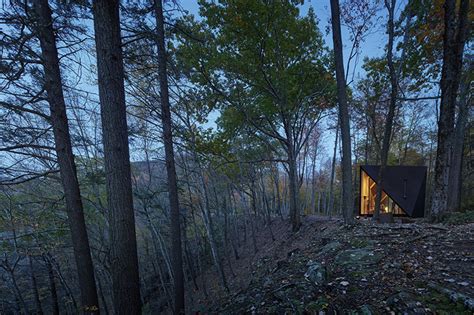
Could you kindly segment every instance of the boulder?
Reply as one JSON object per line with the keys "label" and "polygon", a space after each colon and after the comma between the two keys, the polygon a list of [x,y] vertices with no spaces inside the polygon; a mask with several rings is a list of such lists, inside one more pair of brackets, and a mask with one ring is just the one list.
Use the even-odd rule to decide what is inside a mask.
{"label": "boulder", "polygon": [[402,291],[391,296],[387,299],[386,303],[388,307],[397,314],[415,315],[422,314],[427,314],[427,312],[420,301],[417,300],[413,294],[406,292]]}
{"label": "boulder", "polygon": [[308,268],[304,276],[308,280],[317,286],[319,286],[324,285],[327,281],[327,270],[325,266],[318,262],[310,261],[307,263]]}

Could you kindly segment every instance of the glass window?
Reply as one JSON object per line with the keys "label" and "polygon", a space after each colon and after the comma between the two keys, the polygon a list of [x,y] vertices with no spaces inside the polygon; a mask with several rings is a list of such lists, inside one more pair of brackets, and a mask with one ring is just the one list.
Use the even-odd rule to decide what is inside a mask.
{"label": "glass window", "polygon": [[[361,184],[360,203],[361,215],[373,215],[375,208],[375,203],[377,186],[374,180],[365,172],[361,169]],[[382,190],[382,196],[380,213],[390,213],[398,215],[403,215],[405,214],[403,210]]]}

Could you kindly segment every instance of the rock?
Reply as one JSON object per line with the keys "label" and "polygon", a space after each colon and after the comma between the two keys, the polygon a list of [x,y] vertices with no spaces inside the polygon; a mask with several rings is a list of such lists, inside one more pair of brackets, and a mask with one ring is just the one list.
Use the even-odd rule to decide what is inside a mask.
{"label": "rock", "polygon": [[347,281],[342,281],[339,283],[343,286],[348,286],[349,284],[349,282]]}
{"label": "rock", "polygon": [[351,310],[347,312],[347,314],[352,315],[370,315],[374,314],[372,310],[369,305],[362,305],[362,306],[355,310]]}
{"label": "rock", "polygon": [[377,264],[382,258],[380,254],[373,252],[371,248],[360,248],[356,249],[351,249],[340,252],[335,258],[335,263],[339,265],[351,267],[353,266],[358,267],[365,267],[370,265]]}
{"label": "rock", "polygon": [[472,312],[474,312],[474,298],[466,295],[460,292],[457,292],[453,290],[443,287],[433,283],[429,283],[428,286],[432,288],[441,293],[445,294],[452,302],[457,303],[462,303],[466,308]]}
{"label": "rock", "polygon": [[318,255],[323,255],[327,254],[331,252],[334,252],[341,248],[342,244],[338,241],[332,241],[323,246],[319,252]]}
{"label": "rock", "polygon": [[313,283],[317,286],[320,286],[326,283],[327,279],[327,271],[325,266],[318,262],[314,262],[310,260],[307,265],[308,269],[305,274],[304,277]]}
{"label": "rock", "polygon": [[405,314],[409,315],[414,314],[427,314],[426,310],[422,307],[422,303],[417,300],[413,294],[403,291],[393,295],[387,299],[386,304],[397,314]]}
{"label": "rock", "polygon": [[371,307],[367,305],[364,305],[359,308],[359,314],[362,315],[372,315],[373,313]]}

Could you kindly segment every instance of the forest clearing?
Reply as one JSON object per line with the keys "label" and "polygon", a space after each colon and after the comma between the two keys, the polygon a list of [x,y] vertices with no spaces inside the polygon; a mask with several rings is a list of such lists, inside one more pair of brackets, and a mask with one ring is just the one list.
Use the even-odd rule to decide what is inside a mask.
{"label": "forest clearing", "polygon": [[474,205],[473,8],[472,0],[1,0],[0,13],[0,315],[55,314],[474,314]]}

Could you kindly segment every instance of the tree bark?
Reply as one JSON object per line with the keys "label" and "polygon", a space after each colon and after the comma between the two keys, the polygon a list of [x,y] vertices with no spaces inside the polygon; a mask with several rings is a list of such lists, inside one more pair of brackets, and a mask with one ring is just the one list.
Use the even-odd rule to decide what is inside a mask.
{"label": "tree bark", "polygon": [[441,88],[440,116],[438,123],[438,141],[435,165],[434,184],[432,195],[431,212],[432,218],[436,220],[448,209],[449,177],[450,160],[454,133],[455,105],[460,82],[460,75],[462,67],[463,52],[469,26],[468,16],[469,6],[469,0],[461,0],[458,14],[456,14],[456,1],[452,0],[446,0],[444,6],[444,25],[443,48],[443,65],[440,84]]}
{"label": "tree bark", "polygon": [[318,150],[318,143],[315,143],[315,145],[312,157],[311,174],[311,209],[310,213],[315,215],[316,211],[316,165],[316,161]]}
{"label": "tree bark", "polygon": [[470,82],[468,77],[472,72],[474,61],[470,55],[469,63],[463,77],[463,82],[461,83],[460,98],[458,104],[459,110],[455,128],[454,145],[452,156],[452,161],[449,173],[449,191],[447,203],[448,205],[448,211],[453,211],[460,210],[461,206],[462,173],[462,167],[464,147],[464,141],[466,130],[466,126],[468,119],[468,107],[471,100],[469,95]]}
{"label": "tree bark", "polygon": [[299,210],[299,193],[298,195],[299,190],[297,168],[297,163],[295,154],[292,146],[290,145],[288,148],[288,170],[289,182],[290,214],[290,218],[292,225],[292,229],[294,233],[299,230],[301,223],[300,215]]}
{"label": "tree bark", "polygon": [[165,48],[164,22],[162,0],[155,0],[155,10],[157,30],[156,43],[158,47],[158,63],[160,82],[161,115],[163,132],[163,139],[165,150],[165,155],[168,185],[168,191],[170,207],[171,235],[171,246],[174,280],[174,314],[185,314],[184,285],[184,280],[182,254],[180,219],[177,180],[175,165],[172,135],[172,126],[168,90],[167,65],[166,66],[167,58]]}
{"label": "tree bark", "polygon": [[276,198],[277,210],[279,214],[282,221],[284,220],[284,218],[282,210],[282,201],[280,189],[280,182],[279,175],[278,164],[271,168],[274,169],[274,172],[273,172],[276,195]]}
{"label": "tree bark", "polygon": [[385,3],[389,13],[388,25],[387,25],[389,41],[388,39],[387,62],[389,69],[391,88],[388,113],[386,119],[381,154],[381,165],[379,169],[378,176],[376,195],[374,217],[375,221],[379,219],[382,195],[383,177],[384,171],[387,165],[388,156],[391,138],[396,107],[396,100],[398,89],[397,77],[393,59],[394,33],[394,22],[395,0],[386,0]]}
{"label": "tree bark", "polygon": [[110,216],[111,256],[111,270],[113,289],[114,310],[119,314],[139,314],[141,310],[140,288],[135,223],[132,194],[125,98],[123,56],[122,57],[119,11],[119,0],[95,0],[93,4],[95,39],[96,44],[99,93],[101,112],[107,197]]}
{"label": "tree bark", "polygon": [[336,158],[338,142],[339,138],[338,139],[339,133],[339,127],[340,123],[338,119],[336,129],[336,133],[335,138],[333,155],[331,168],[329,194],[329,199],[328,206],[326,210],[327,213],[329,213],[333,210],[334,204],[334,182],[335,178]]}
{"label": "tree bark", "polygon": [[39,0],[34,2],[35,10],[38,20],[38,36],[40,41],[42,62],[44,70],[44,82],[51,113],[51,119],[60,174],[64,191],[69,224],[78,276],[82,304],[81,309],[84,313],[99,314],[99,307],[93,265],[85,222],[81,197],[72,148],[65,102],[62,88],[62,84],[57,47],[50,7],[47,0]]}
{"label": "tree bark", "polygon": [[335,59],[336,69],[337,95],[338,103],[342,145],[342,168],[343,182],[342,186],[343,190],[342,206],[344,210],[344,220],[346,224],[352,224],[354,220],[353,206],[352,179],[352,168],[350,128],[350,124],[346,90],[346,82],[344,72],[344,67],[342,41],[340,21],[340,15],[339,0],[331,0],[331,11]]}

